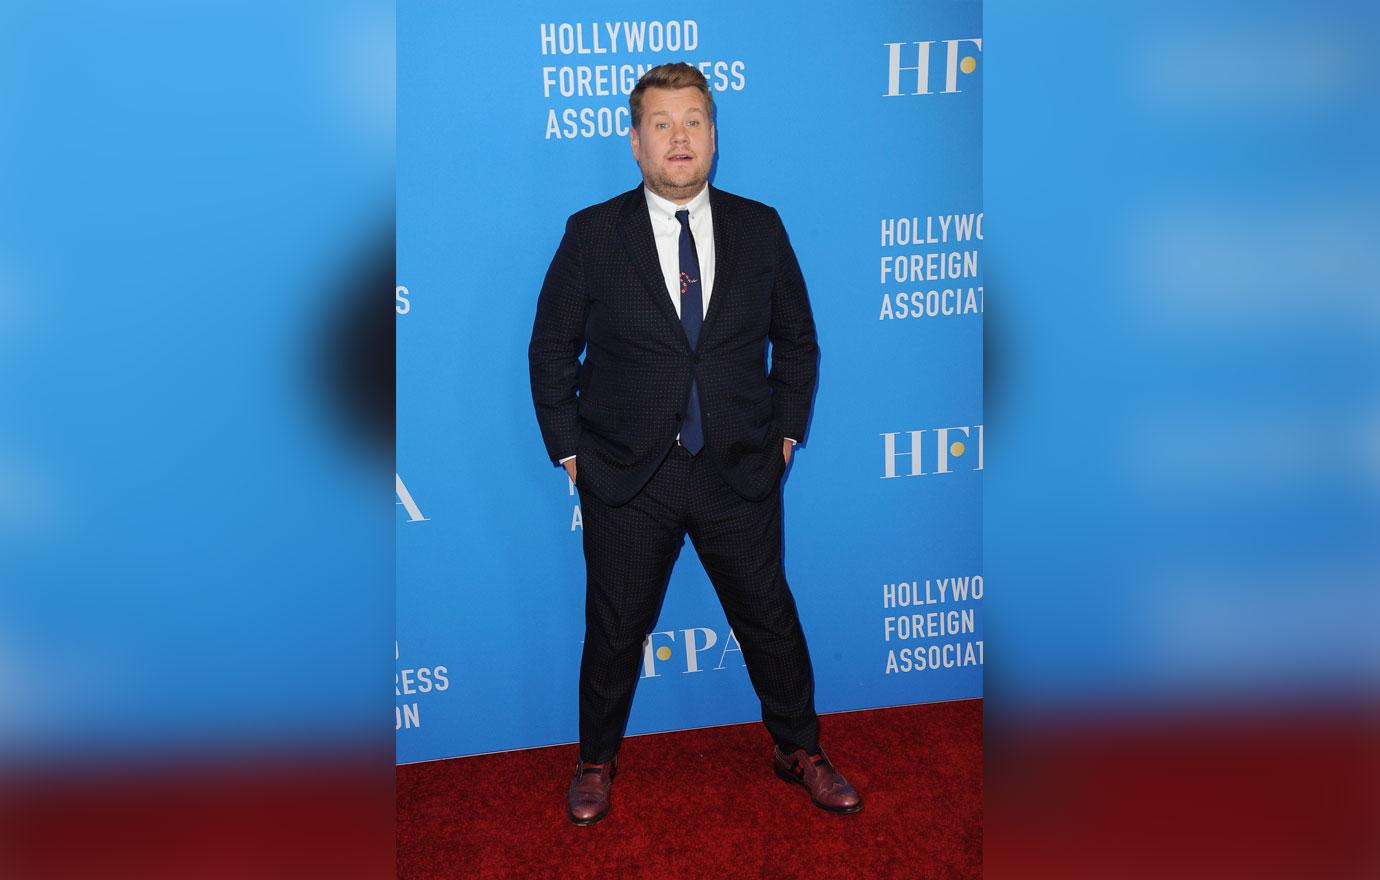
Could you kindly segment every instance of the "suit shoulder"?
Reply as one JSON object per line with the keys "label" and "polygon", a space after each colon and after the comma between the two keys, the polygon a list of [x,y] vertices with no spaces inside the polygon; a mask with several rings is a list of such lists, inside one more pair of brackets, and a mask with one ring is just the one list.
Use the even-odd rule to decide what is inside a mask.
{"label": "suit shoulder", "polygon": [[749,222],[774,223],[780,223],[779,214],[775,208],[763,202],[715,188],[712,194],[712,198],[718,199],[724,206],[729,208],[740,218]]}
{"label": "suit shoulder", "polygon": [[640,194],[640,187],[628,192],[622,193],[602,202],[585,207],[573,213],[569,219],[570,223],[581,228],[604,225],[612,222],[617,218],[629,199]]}

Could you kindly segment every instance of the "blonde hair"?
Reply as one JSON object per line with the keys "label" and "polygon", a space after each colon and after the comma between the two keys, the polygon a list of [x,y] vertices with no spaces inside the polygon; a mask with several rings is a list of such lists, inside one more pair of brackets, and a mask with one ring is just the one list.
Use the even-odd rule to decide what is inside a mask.
{"label": "blonde hair", "polygon": [[672,62],[651,68],[641,77],[629,96],[629,104],[632,125],[635,129],[640,123],[642,108],[642,97],[646,90],[653,87],[672,89],[696,88],[704,95],[710,120],[713,121],[715,108],[712,93],[702,72],[696,67],[684,62]]}

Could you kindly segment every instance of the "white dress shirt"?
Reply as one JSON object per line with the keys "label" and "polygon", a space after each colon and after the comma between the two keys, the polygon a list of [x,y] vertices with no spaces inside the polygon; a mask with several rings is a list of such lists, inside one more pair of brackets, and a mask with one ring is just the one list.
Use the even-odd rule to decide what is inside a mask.
{"label": "white dress shirt", "polygon": [[675,216],[677,211],[688,208],[690,232],[694,239],[699,265],[703,311],[707,314],[715,273],[715,255],[712,214],[709,202],[709,190],[707,186],[685,204],[677,204],[654,193],[647,187],[643,186],[660,263],[667,288],[679,317],[681,311],[679,242],[681,234],[681,225]]}

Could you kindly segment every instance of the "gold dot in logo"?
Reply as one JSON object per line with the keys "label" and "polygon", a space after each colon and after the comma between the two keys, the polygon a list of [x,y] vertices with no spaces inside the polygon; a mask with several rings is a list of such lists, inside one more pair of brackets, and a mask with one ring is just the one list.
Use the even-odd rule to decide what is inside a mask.
{"label": "gold dot in logo", "polygon": [[960,60],[960,70],[966,74],[971,74],[976,68],[976,61],[974,57],[970,56],[966,56]]}
{"label": "gold dot in logo", "polygon": [[965,444],[960,441],[954,441],[950,447],[950,454],[956,457],[962,456],[966,450]]}
{"label": "gold dot in logo", "polygon": [[671,649],[665,645],[657,649],[656,654],[657,658],[662,661],[666,661],[671,657],[672,653]]}

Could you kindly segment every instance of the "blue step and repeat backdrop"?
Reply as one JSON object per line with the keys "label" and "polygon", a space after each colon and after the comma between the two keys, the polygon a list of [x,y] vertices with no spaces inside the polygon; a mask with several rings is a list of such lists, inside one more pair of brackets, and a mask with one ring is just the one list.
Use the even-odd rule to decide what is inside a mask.
{"label": "blue step and repeat backdrop", "polygon": [[[982,70],[980,2],[789,2],[670,4],[515,2],[485,5],[412,0],[398,7],[397,503],[396,756],[400,763],[570,742],[577,738],[576,684],[583,636],[583,569],[579,496],[544,451],[530,401],[526,352],[539,286],[569,214],[631,188],[641,179],[628,145],[627,94],[647,67],[680,59],[701,67],[716,95],[719,152],[714,185],[778,208],[809,284],[821,348],[820,381],[811,431],[786,480],[786,565],[814,658],[820,713],[981,696],[983,664],[981,506],[984,436],[982,403],[983,235],[981,156]],[[739,647],[689,546],[676,567],[659,621],[647,641],[629,734],[752,721],[760,716]]]}

